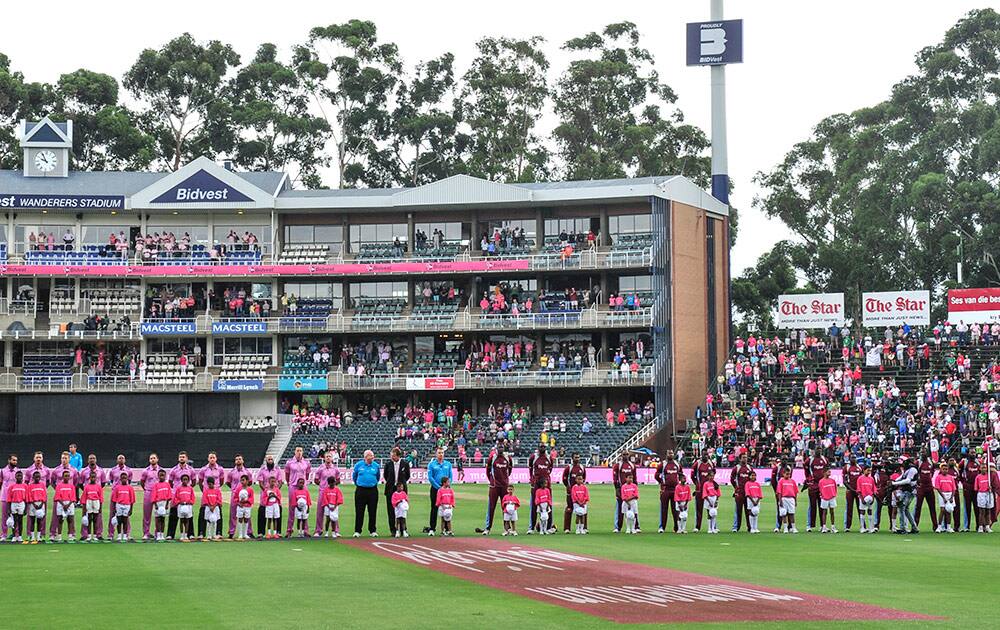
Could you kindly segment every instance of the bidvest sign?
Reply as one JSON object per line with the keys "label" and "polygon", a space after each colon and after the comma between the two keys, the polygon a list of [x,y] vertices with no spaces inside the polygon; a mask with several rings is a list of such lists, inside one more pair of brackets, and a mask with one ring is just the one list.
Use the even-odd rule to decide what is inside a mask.
{"label": "bidvest sign", "polygon": [[779,328],[826,328],[834,324],[842,327],[844,323],[844,293],[830,293],[828,294],[808,294],[780,295],[778,301],[778,309],[777,322]]}
{"label": "bidvest sign", "polygon": [[192,321],[166,322],[148,322],[140,322],[140,334],[156,336],[194,335],[197,331],[196,322]]}
{"label": "bidvest sign", "polygon": [[688,66],[709,65],[720,65],[743,62],[743,21],[739,19],[708,22],[687,23],[687,45],[686,54]]}
{"label": "bidvest sign", "polygon": [[179,184],[169,189],[150,202],[154,204],[171,204],[182,203],[201,204],[214,202],[225,203],[250,203],[254,201],[238,190],[220,180],[203,169],[196,172]]}
{"label": "bidvest sign", "polygon": [[969,323],[990,323],[1000,320],[1000,288],[984,288],[980,289],[952,289],[948,291],[948,319],[953,325],[960,322]]}
{"label": "bidvest sign", "polygon": [[863,326],[867,327],[872,326],[897,326],[905,323],[914,326],[925,326],[930,324],[930,301],[929,290],[913,291],[865,292],[862,296]]}
{"label": "bidvest sign", "polygon": [[221,321],[212,323],[211,329],[213,334],[222,335],[264,334],[268,332],[267,322],[263,321]]}

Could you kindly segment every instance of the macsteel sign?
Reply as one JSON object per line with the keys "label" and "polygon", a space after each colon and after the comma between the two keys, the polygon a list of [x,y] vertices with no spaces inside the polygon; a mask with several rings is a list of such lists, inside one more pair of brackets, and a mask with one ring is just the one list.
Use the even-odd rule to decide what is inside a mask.
{"label": "macsteel sign", "polygon": [[923,326],[930,324],[930,301],[929,290],[912,291],[867,292],[862,294],[863,326],[894,326],[904,324]]}
{"label": "macsteel sign", "polygon": [[159,335],[163,336],[178,335],[194,335],[197,331],[196,323],[193,321],[185,321],[181,322],[140,322],[140,335]]}
{"label": "macsteel sign", "polygon": [[948,291],[948,319],[953,325],[960,322],[971,323],[990,323],[1000,320],[1000,288],[984,288],[980,289],[952,289]]}
{"label": "macsteel sign", "polygon": [[261,321],[221,321],[219,322],[213,322],[211,328],[213,334],[222,335],[264,334],[268,332],[267,322]]}
{"label": "macsteel sign", "polygon": [[406,389],[412,391],[442,391],[455,389],[455,381],[454,377],[406,377]]}
{"label": "macsteel sign", "polygon": [[222,392],[259,391],[264,389],[264,381],[260,379],[220,379],[213,381],[213,391]]}
{"label": "macsteel sign", "polygon": [[56,195],[18,194],[0,193],[0,209],[91,210],[125,210],[125,197],[108,195]]}
{"label": "macsteel sign", "polygon": [[687,65],[691,66],[706,65],[720,65],[743,62],[743,21],[738,19],[708,22],[687,23]]}
{"label": "macsteel sign", "polygon": [[304,377],[282,376],[279,379],[279,385],[278,389],[281,391],[323,391],[328,389],[328,381],[326,377]]}
{"label": "macsteel sign", "polygon": [[842,327],[844,323],[844,293],[831,293],[827,294],[805,294],[779,295],[777,323],[779,328],[826,328],[834,324]]}
{"label": "macsteel sign", "polygon": [[190,203],[194,204],[210,202],[222,203],[245,202],[253,201],[243,193],[202,169],[196,172],[179,184],[171,188],[152,200],[151,203],[160,204]]}

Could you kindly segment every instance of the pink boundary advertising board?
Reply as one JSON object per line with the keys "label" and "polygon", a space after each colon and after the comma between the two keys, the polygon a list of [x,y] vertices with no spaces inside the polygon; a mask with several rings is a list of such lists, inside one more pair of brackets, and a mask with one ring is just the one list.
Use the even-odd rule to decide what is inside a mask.
{"label": "pink boundary advertising board", "polygon": [[[587,482],[591,484],[612,484],[612,472],[610,468],[602,467],[587,468]],[[486,475],[486,469],[482,467],[465,467],[464,472],[464,483],[471,483],[482,484],[488,483]],[[529,478],[529,470],[524,467],[515,467],[511,474],[511,482],[528,484]],[[655,484],[654,477],[655,470],[651,468],[638,468],[638,479],[640,484]],[[416,468],[411,471],[411,483],[427,483],[427,473],[425,468]],[[731,468],[718,468],[716,474],[716,480],[721,484],[728,484],[731,476]],[[758,481],[763,484],[769,480],[771,473],[769,468],[756,468]],[[562,483],[562,468],[560,467],[553,472],[552,484]],[[804,480],[804,471],[796,468],[793,472],[793,479],[801,484]],[[352,483],[351,469],[342,470],[342,482]],[[831,473],[831,477],[836,479],[838,483],[842,482],[841,471],[834,469]],[[685,469],[685,474],[690,481],[690,469]],[[453,478],[457,480],[457,470],[453,469]]]}
{"label": "pink boundary advertising board", "polygon": [[493,260],[351,264],[282,265],[121,265],[95,266],[31,265],[0,265],[0,276],[14,275],[21,276],[125,276],[129,277],[152,276],[236,276],[257,275],[261,276],[336,275],[355,275],[409,273],[439,273],[509,271],[529,270],[532,266],[529,259],[499,259]]}

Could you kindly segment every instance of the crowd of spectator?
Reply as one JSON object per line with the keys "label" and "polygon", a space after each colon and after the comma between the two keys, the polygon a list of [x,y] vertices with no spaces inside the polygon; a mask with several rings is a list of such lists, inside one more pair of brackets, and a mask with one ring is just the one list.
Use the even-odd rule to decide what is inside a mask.
{"label": "crowd of spectator", "polygon": [[480,248],[483,254],[490,256],[502,254],[508,251],[523,250],[529,246],[526,234],[523,228],[517,226],[509,227],[495,228],[492,235],[485,231],[481,234],[480,241]]}
{"label": "crowd of spectator", "polygon": [[341,369],[351,377],[361,377],[375,373],[399,373],[403,361],[390,341],[384,340],[371,340],[354,344],[344,344],[341,348],[339,362]]}

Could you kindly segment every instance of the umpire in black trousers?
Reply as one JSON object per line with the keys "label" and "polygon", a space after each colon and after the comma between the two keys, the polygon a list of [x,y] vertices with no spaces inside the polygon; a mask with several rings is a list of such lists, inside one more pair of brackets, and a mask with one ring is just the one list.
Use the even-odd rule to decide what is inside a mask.
{"label": "umpire in black trousers", "polygon": [[368,529],[370,536],[377,537],[376,527],[378,496],[378,485],[380,477],[380,464],[374,460],[374,452],[366,449],[363,461],[356,462],[353,468],[353,480],[356,486],[355,495],[355,528],[354,537],[360,537],[366,510],[368,514]]}
{"label": "umpire in black trousers", "polygon": [[401,449],[395,446],[390,453],[390,461],[385,464],[382,471],[382,475],[384,483],[384,492],[390,531],[393,537],[396,533],[396,526],[395,511],[391,501],[391,496],[395,491],[398,483],[404,483],[404,490],[408,491],[408,483],[411,473],[409,463],[401,458]]}

